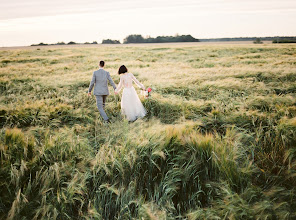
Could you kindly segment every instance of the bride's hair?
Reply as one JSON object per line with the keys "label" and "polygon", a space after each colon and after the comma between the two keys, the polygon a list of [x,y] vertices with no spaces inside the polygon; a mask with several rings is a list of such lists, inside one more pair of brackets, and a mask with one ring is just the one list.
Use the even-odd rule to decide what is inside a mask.
{"label": "bride's hair", "polygon": [[119,76],[120,74],[124,74],[124,73],[128,72],[128,70],[125,65],[124,65],[120,66],[120,67],[118,71]]}

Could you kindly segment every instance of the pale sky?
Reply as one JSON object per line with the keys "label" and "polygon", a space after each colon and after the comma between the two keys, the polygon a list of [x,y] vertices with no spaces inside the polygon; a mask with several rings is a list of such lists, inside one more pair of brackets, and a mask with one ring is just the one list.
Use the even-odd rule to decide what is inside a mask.
{"label": "pale sky", "polygon": [[43,42],[47,43],[66,42],[73,41],[82,43],[96,41],[101,44],[102,39],[116,39],[122,41],[128,34],[140,34],[154,37],[162,35],[189,34],[196,38],[237,37],[296,36],[296,0],[178,0],[62,0],[0,0],[0,46],[20,46]]}

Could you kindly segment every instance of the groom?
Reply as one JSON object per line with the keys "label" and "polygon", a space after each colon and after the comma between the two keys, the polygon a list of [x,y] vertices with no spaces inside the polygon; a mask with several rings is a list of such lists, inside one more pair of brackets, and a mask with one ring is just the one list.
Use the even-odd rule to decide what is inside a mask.
{"label": "groom", "polygon": [[94,94],[96,97],[97,107],[101,115],[106,122],[110,122],[109,119],[104,110],[106,99],[109,94],[108,85],[108,81],[113,87],[115,91],[116,87],[109,73],[103,69],[105,64],[105,62],[104,61],[100,61],[99,66],[99,70],[94,71],[92,79],[89,86],[88,95],[89,97],[91,94],[92,89],[94,86]]}

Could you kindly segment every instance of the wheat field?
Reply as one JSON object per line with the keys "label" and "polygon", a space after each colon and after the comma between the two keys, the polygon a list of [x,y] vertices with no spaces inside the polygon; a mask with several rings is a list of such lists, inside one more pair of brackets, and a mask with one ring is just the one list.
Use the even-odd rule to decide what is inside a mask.
{"label": "wheat field", "polygon": [[[252,44],[196,44],[174,44],[90,46],[32,47],[0,50],[0,210],[0,219],[205,219],[296,219],[296,45]],[[123,63],[145,86],[153,89],[151,97],[145,99],[137,88],[138,93],[148,113],[146,117],[129,124],[120,113],[120,96],[115,96],[111,86],[106,111],[112,123],[104,124],[96,107],[95,98],[86,96],[93,71],[97,69],[99,60],[106,60],[105,70],[109,71],[116,84],[120,81],[116,71]]]}

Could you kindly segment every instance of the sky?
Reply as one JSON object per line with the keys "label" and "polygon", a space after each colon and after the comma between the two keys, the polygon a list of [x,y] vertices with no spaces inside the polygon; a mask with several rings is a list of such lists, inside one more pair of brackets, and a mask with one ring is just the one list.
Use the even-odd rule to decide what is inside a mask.
{"label": "sky", "polygon": [[292,36],[296,36],[296,0],[0,0],[0,47],[7,46],[25,46],[40,42],[47,43],[67,42],[72,41],[83,43],[96,41],[100,43],[103,39],[111,39],[123,41],[125,37],[131,34],[139,34],[150,37],[189,34],[198,39],[206,38],[237,37]]}

